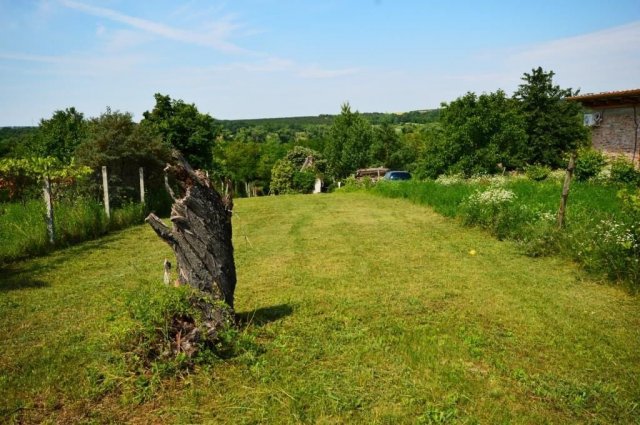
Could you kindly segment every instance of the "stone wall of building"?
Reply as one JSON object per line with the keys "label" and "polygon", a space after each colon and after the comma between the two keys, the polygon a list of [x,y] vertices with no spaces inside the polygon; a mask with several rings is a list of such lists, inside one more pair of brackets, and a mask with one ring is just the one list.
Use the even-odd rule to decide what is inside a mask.
{"label": "stone wall of building", "polygon": [[[638,128],[636,123],[640,124],[640,108],[636,108],[636,115],[634,120],[634,108],[614,108],[598,110],[594,108],[593,112],[600,112],[602,115],[602,119],[599,125],[592,127],[592,143],[594,148],[602,151],[608,155],[614,156],[625,155],[631,160],[634,156],[634,147],[635,149],[635,163],[639,165],[640,147],[640,134],[636,135]],[[637,140],[638,146],[634,146]]]}

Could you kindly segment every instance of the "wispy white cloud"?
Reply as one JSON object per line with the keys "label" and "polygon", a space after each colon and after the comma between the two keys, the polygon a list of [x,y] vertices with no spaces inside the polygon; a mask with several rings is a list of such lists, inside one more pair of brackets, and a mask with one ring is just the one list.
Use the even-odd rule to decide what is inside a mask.
{"label": "wispy white cloud", "polygon": [[[21,72],[32,74],[47,75],[53,75],[69,77],[77,76],[96,77],[104,77],[113,76],[117,73],[124,73],[132,70],[137,66],[146,62],[148,60],[144,56],[131,54],[127,55],[84,55],[80,56],[76,55],[72,56],[66,55],[40,55],[17,53],[0,53],[0,61],[19,62],[41,64],[33,68],[29,68],[21,67]],[[48,66],[40,66],[45,63]]]}
{"label": "wispy white cloud", "polygon": [[583,93],[640,88],[640,20],[628,24],[585,34],[533,44],[517,46],[505,49],[495,49],[479,51],[465,60],[460,66],[450,69],[448,73],[436,72],[428,72],[421,76],[412,71],[406,71],[412,75],[409,80],[423,81],[425,87],[429,87],[428,95],[432,106],[441,101],[450,101],[468,91],[479,93],[503,89],[510,95],[518,86],[524,73],[540,66],[547,71],[551,70],[555,72],[554,82],[562,87],[580,88]]}
{"label": "wispy white cloud", "polygon": [[228,19],[219,20],[208,25],[206,31],[199,32],[177,28],[161,23],[128,15],[115,10],[86,4],[72,0],[59,0],[61,5],[74,10],[87,14],[115,21],[160,37],[167,39],[200,46],[210,47],[221,52],[238,54],[241,53],[249,53],[251,52],[239,46],[228,39],[239,26],[235,23]]}
{"label": "wispy white cloud", "polygon": [[556,73],[556,78],[561,85],[577,88],[581,87],[585,91],[602,91],[635,88],[640,87],[640,20],[629,24],[585,34],[522,47],[502,53],[503,61],[501,65],[505,73],[518,77],[536,67],[541,66]]}

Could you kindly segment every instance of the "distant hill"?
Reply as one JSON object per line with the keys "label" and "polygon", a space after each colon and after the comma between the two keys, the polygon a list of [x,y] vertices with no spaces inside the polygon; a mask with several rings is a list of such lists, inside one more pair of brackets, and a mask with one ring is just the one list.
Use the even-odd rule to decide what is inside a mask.
{"label": "distant hill", "polygon": [[[316,116],[284,117],[280,118],[267,118],[251,119],[229,120],[218,120],[223,126],[232,131],[244,127],[262,126],[270,129],[274,129],[286,127],[299,128],[312,125],[332,125],[336,115],[324,114]],[[410,123],[425,124],[438,121],[440,112],[439,108],[430,110],[423,110],[398,113],[382,113],[376,112],[360,113],[373,124],[389,123],[394,124]]]}

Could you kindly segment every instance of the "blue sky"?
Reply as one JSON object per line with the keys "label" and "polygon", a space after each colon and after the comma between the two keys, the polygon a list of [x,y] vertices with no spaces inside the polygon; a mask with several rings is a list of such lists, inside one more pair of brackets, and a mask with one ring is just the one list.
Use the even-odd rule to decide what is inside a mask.
{"label": "blue sky", "polygon": [[88,116],[97,116],[107,108],[132,112],[137,120],[153,106],[156,91],[183,100],[220,119],[313,115],[339,112],[340,104],[348,100],[359,111],[397,112],[436,107],[469,91],[515,90],[523,73],[537,66],[556,71],[556,82],[564,87],[580,88],[583,93],[640,88],[640,0],[473,1],[333,0],[136,1],[122,0],[0,0],[0,125],[37,125],[40,119],[50,117],[55,110],[73,106]]}

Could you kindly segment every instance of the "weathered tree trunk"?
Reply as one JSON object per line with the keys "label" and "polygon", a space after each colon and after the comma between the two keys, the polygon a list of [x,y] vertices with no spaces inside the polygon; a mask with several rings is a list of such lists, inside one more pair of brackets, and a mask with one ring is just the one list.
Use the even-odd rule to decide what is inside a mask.
{"label": "weathered tree trunk", "polygon": [[232,200],[230,196],[222,197],[214,188],[204,173],[199,171],[194,171],[179,153],[173,152],[173,163],[166,166],[165,171],[173,176],[184,193],[182,198],[177,199],[171,188],[167,187],[174,201],[170,219],[173,224],[171,230],[156,215],[150,214],[146,219],[156,233],[171,246],[175,253],[177,261],[178,280],[182,284],[187,284],[211,296],[215,300],[223,301],[233,309],[236,280],[236,273],[233,254],[232,235]]}

